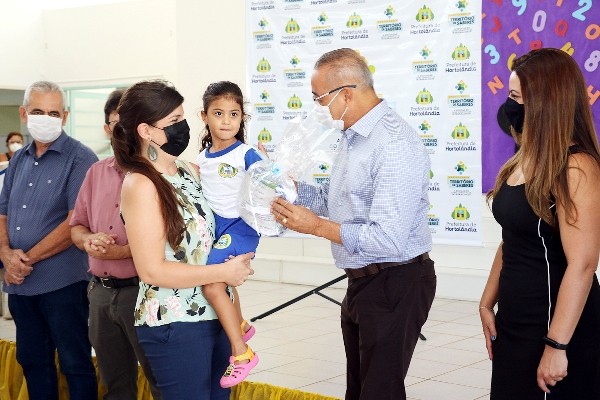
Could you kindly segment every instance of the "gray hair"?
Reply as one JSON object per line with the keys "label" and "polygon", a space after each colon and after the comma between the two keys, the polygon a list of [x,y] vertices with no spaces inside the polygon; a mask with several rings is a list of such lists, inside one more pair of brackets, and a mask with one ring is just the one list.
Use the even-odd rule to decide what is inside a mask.
{"label": "gray hair", "polygon": [[315,62],[314,70],[324,67],[330,68],[329,72],[332,79],[338,84],[356,84],[360,86],[365,86],[374,89],[372,75],[364,58],[354,50],[349,48],[341,48],[324,54]]}
{"label": "gray hair", "polygon": [[66,97],[65,93],[61,87],[57,84],[53,82],[47,81],[38,81],[29,85],[26,89],[24,95],[23,106],[26,107],[29,105],[32,92],[53,93],[60,93],[62,97],[63,111],[66,110]]}

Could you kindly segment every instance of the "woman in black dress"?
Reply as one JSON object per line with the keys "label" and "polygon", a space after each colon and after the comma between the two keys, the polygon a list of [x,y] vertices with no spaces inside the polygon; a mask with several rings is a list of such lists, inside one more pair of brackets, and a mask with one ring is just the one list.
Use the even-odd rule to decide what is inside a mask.
{"label": "woman in black dress", "polygon": [[[600,400],[600,289],[596,273],[600,250],[600,156],[585,84],[577,64],[568,54],[556,49],[537,49],[514,61],[509,82],[509,96],[504,107],[520,149],[500,170],[495,186],[488,196],[488,200],[493,199],[492,210],[495,218],[501,226],[503,240],[497,251],[481,301],[479,310],[489,356],[493,363],[491,389],[491,400],[536,400],[551,399]],[[499,311],[493,315],[496,303]]]}

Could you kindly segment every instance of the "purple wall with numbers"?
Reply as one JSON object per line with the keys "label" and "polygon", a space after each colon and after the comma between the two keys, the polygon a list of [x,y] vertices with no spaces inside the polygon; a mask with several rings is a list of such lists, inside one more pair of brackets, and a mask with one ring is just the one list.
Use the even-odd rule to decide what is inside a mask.
{"label": "purple wall with numbers", "polygon": [[493,185],[499,168],[514,152],[515,147],[512,138],[502,131],[497,121],[497,111],[507,96],[510,71],[508,65],[512,59],[538,47],[551,47],[560,48],[572,55],[579,65],[585,78],[597,132],[600,128],[600,0],[553,0],[549,1],[535,0],[483,0],[482,39],[482,145],[483,191],[487,192]]}

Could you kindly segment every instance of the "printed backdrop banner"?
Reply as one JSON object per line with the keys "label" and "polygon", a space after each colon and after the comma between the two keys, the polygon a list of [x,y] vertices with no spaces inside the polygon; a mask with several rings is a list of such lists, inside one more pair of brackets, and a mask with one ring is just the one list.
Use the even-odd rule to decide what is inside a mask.
{"label": "printed backdrop banner", "polygon": [[514,58],[522,55],[535,48],[544,47],[560,48],[572,55],[579,65],[585,77],[597,131],[600,126],[600,71],[598,67],[600,60],[600,7],[597,1],[587,0],[556,0],[550,1],[516,0],[488,0],[483,3],[482,38],[482,62],[483,66],[482,85],[482,98],[485,105],[482,112],[483,140],[483,190],[487,191],[493,187],[498,170],[507,159],[514,154],[515,147],[513,139],[500,128],[497,119],[498,109],[508,96],[508,81],[510,74],[509,66]]}
{"label": "printed backdrop banner", "polygon": [[[324,52],[343,47],[355,49],[364,57],[373,74],[377,93],[418,131],[431,157],[432,165],[431,171],[429,225],[436,243],[481,245],[481,194],[482,190],[481,141],[481,3],[477,1],[457,0],[400,1],[362,0],[247,0],[247,92],[252,116],[247,131],[250,143],[263,142],[268,151],[273,151],[289,121],[298,116],[305,116],[313,107],[310,79],[314,63]],[[319,185],[328,179],[331,165],[324,164],[312,171],[307,171],[307,179]],[[335,150],[336,141],[326,145]]]}

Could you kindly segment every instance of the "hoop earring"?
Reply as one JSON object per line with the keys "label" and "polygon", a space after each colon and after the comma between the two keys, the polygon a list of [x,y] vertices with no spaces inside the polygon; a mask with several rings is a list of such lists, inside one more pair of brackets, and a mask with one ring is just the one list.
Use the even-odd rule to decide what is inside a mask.
{"label": "hoop earring", "polygon": [[157,150],[151,145],[149,145],[147,151],[147,155],[150,161],[154,161],[153,162],[157,160],[158,156]]}

